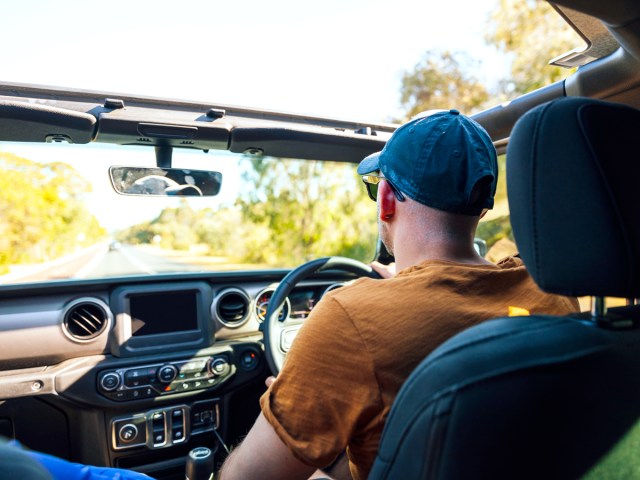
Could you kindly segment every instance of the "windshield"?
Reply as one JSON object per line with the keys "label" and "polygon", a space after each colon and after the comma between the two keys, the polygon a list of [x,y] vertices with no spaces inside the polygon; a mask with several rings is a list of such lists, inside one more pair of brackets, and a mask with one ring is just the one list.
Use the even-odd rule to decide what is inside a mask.
{"label": "windshield", "polygon": [[[155,97],[158,104],[169,98],[196,100],[218,112],[246,105],[259,118],[263,109],[369,123],[401,124],[424,110],[456,108],[471,115],[567,77],[573,69],[547,65],[550,59],[585,44],[547,2],[498,0],[439,2],[437,10],[432,2],[409,0],[394,2],[345,0],[314,3],[284,1],[215,2],[196,0],[179,12],[173,1],[110,2],[106,19],[116,19],[96,31],[101,14],[78,0],[67,0],[63,4],[12,2],[6,6],[0,38],[9,46],[3,58],[3,78],[12,101],[23,83]],[[368,262],[376,256],[376,205],[369,200],[352,163],[257,157],[214,150],[173,149],[173,167],[220,172],[222,178],[217,196],[135,197],[114,192],[108,172],[111,166],[156,167],[153,148],[95,144],[88,145],[0,143],[0,284],[180,272],[288,268],[319,256],[340,255]],[[477,232],[492,262],[514,252],[504,180],[504,157],[499,157],[500,176],[495,208],[485,217]],[[180,123],[180,118],[162,114],[162,122]],[[24,18],[31,19],[28,35],[24,33]],[[86,112],[99,117],[102,107]],[[122,98],[117,94],[99,94],[105,98]],[[56,107],[55,92],[47,105]]]}
{"label": "windshield", "polygon": [[218,171],[223,175],[219,195],[210,197],[142,196],[120,195],[113,190],[108,169],[113,164],[147,167],[155,166],[154,152],[151,148],[98,145],[30,144],[4,143],[0,146],[0,204],[3,232],[0,241],[0,282],[4,284],[75,278],[89,278],[191,271],[220,271],[253,268],[291,267],[320,256],[340,255],[370,262],[374,257],[376,241],[375,203],[369,201],[353,164],[250,156],[219,151],[204,152],[176,149],[173,155],[173,167]]}

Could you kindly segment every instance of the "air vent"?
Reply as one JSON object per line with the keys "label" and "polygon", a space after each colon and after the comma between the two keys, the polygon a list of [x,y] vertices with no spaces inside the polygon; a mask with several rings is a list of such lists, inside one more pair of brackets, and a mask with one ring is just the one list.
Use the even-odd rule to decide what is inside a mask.
{"label": "air vent", "polygon": [[228,289],[219,294],[214,303],[216,316],[221,323],[226,326],[232,328],[236,328],[244,324],[249,317],[249,308],[250,300],[247,294],[241,290],[237,289]]}
{"label": "air vent", "polygon": [[96,299],[81,299],[66,308],[63,319],[63,328],[67,336],[76,341],[81,342],[91,341],[100,335],[107,328],[110,318],[106,305]]}

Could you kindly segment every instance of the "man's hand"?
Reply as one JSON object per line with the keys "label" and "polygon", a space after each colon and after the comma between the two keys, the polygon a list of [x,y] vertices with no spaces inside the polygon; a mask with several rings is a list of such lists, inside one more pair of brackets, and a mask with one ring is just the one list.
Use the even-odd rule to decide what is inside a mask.
{"label": "man's hand", "polygon": [[276,379],[276,377],[274,376],[268,376],[265,381],[265,386],[266,384],[267,388],[271,386]]}
{"label": "man's hand", "polygon": [[392,278],[396,275],[395,262],[388,265],[385,265],[379,262],[375,261],[370,263],[370,266],[384,279]]}

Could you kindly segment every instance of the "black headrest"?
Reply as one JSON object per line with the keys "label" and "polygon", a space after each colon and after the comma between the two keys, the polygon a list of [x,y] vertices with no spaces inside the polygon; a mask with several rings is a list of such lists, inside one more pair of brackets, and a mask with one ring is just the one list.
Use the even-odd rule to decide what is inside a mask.
{"label": "black headrest", "polygon": [[553,293],[580,296],[586,295],[631,298],[640,297],[640,111],[623,105],[583,98],[563,98],[542,105],[528,112],[514,126],[507,150],[507,185],[513,232],[522,258],[535,281],[543,290]]}

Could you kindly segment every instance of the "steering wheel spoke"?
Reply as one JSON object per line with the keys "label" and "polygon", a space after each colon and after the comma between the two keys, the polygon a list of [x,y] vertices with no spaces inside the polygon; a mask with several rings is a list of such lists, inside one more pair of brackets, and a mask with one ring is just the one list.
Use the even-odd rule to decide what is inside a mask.
{"label": "steering wheel spoke", "polygon": [[284,354],[288,353],[289,350],[302,325],[303,324],[299,324],[294,326],[289,326],[282,329],[280,336],[280,351]]}

